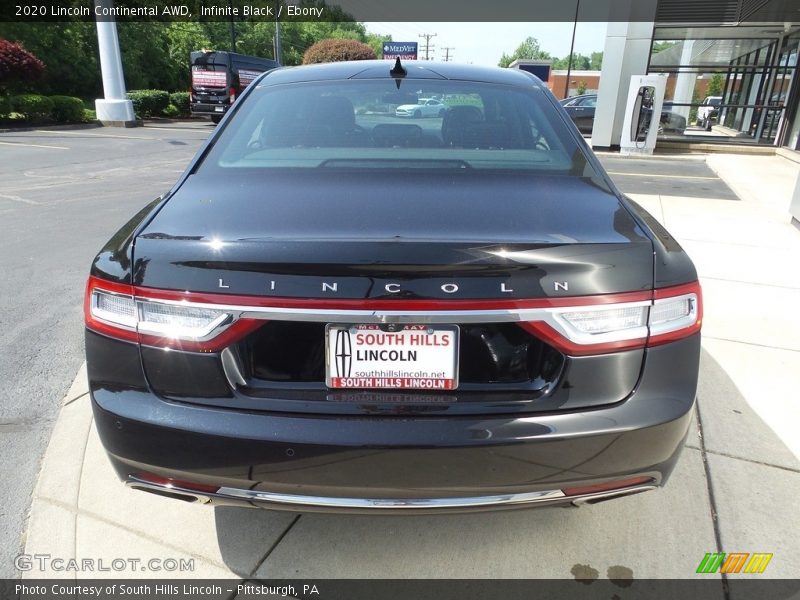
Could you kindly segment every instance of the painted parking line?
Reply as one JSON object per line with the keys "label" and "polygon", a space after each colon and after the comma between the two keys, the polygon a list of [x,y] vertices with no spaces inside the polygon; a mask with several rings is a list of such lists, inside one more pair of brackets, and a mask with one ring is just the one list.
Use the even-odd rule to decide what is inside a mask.
{"label": "painted parking line", "polygon": [[641,177],[672,178],[677,178],[691,180],[720,180],[720,178],[715,176],[690,176],[678,174],[670,175],[672,174],[662,174],[640,173],[622,172],[606,171],[610,175]]}
{"label": "painted parking line", "polygon": [[0,145],[2,145],[28,147],[52,149],[68,150],[71,148],[61,146],[45,145],[35,144],[31,144],[19,142],[0,142]]}
{"label": "painted parking line", "polygon": [[129,136],[114,134],[108,135],[91,133],[80,131],[61,131],[33,130],[37,133],[42,133],[50,135],[60,135],[64,134],[69,135],[77,135],[81,136],[105,138],[118,139],[124,139],[147,140],[157,141],[159,138],[146,137],[140,136]]}
{"label": "painted parking line", "polygon": [[193,132],[206,133],[214,129],[208,127],[198,126],[176,127],[170,127],[148,126],[147,125],[142,128],[148,130],[161,130],[170,131],[189,132]]}

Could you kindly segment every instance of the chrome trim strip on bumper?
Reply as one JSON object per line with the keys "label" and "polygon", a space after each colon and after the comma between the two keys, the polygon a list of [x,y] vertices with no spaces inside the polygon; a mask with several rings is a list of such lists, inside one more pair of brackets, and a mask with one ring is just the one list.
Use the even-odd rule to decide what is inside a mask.
{"label": "chrome trim strip on bumper", "polygon": [[314,506],[330,508],[410,509],[421,508],[461,508],[532,503],[566,497],[561,490],[553,490],[515,494],[469,497],[405,499],[320,497],[293,495],[223,487],[216,493],[223,497],[239,498],[245,500],[305,506]]}
{"label": "chrome trim strip on bumper", "polygon": [[[594,344],[646,338],[648,334],[647,313],[644,317],[645,325],[604,333],[585,333],[578,330],[559,315],[566,310],[593,311],[611,310],[619,308],[651,307],[653,302],[648,300],[612,304],[551,308],[492,309],[480,310],[428,310],[424,311],[398,310],[323,309],[307,308],[260,307],[192,302],[192,308],[219,310],[233,317],[221,327],[209,334],[194,339],[205,341],[218,335],[238,319],[270,320],[303,322],[385,324],[450,324],[524,322],[538,321],[544,322],[568,339],[579,344]],[[159,303],[169,305],[186,306],[185,302],[172,300],[154,299],[139,295],[137,302]]]}
{"label": "chrome trim strip on bumper", "polygon": [[578,505],[657,489],[657,486],[649,484],[579,496],[566,496],[561,489],[521,493],[468,497],[427,498],[409,499],[328,497],[296,495],[226,487],[222,487],[215,493],[200,492],[170,485],[161,485],[141,480],[130,475],[125,483],[128,487],[158,492],[162,491],[180,495],[190,496],[203,503],[212,502],[214,498],[236,500],[259,503],[291,505],[299,507],[315,507],[337,509],[399,509],[403,510],[424,509],[449,509],[512,506],[568,502]]}

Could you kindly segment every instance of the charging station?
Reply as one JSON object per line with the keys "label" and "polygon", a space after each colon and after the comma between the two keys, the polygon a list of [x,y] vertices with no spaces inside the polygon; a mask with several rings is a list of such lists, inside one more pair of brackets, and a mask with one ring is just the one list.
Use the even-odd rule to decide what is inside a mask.
{"label": "charging station", "polygon": [[625,155],[642,154],[652,154],[656,144],[666,86],[666,77],[659,75],[631,76],[620,143],[620,152]]}

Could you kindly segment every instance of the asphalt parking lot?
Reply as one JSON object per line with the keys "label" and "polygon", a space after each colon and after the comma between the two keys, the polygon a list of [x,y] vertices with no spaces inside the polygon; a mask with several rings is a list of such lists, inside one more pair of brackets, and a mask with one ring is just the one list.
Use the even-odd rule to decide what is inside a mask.
{"label": "asphalt parking lot", "polygon": [[[707,300],[697,417],[675,474],[665,489],[592,506],[444,516],[349,516],[300,514],[190,505],[125,489],[114,477],[94,430],[82,371],[82,289],[90,262],[100,245],[138,209],[171,185],[212,127],[205,123],[152,125],[130,130],[86,129],[0,133],[5,159],[0,166],[0,268],[3,290],[0,300],[0,346],[13,349],[0,364],[0,449],[17,460],[0,462],[0,506],[0,536],[20,542],[0,547],[0,577],[19,577],[12,558],[21,551],[67,557],[193,558],[195,570],[169,576],[257,578],[393,578],[419,577],[600,579],[627,580],[692,577],[707,552],[766,552],[774,555],[763,577],[799,578],[800,522],[795,506],[800,489],[800,448],[795,431],[800,422],[796,399],[800,363],[800,319],[792,310],[800,304],[800,274],[779,265],[800,265],[800,234],[774,206],[759,203],[740,176],[718,175],[743,170],[738,162],[699,157],[601,158],[618,185],[666,225],[691,254],[699,269]],[[760,189],[781,195],[794,167],[749,159],[754,176],[775,170],[774,182]],[[36,571],[25,572],[25,577],[98,575]],[[150,576],[132,570],[112,575]]]}

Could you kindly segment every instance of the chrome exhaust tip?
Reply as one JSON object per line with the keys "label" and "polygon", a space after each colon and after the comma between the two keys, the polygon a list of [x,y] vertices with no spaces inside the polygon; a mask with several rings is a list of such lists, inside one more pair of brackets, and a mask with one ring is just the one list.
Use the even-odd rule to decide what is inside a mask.
{"label": "chrome exhaust tip", "polygon": [[196,503],[205,504],[211,502],[211,498],[198,493],[181,490],[167,488],[146,483],[139,481],[133,481],[129,480],[125,482],[126,487],[131,489],[150,493],[156,495],[189,503]]}
{"label": "chrome exhaust tip", "polygon": [[658,486],[652,485],[645,485],[632,488],[615,490],[588,495],[584,497],[577,498],[570,503],[574,506],[591,505],[618,498],[625,496],[630,496],[652,490],[658,489]]}

